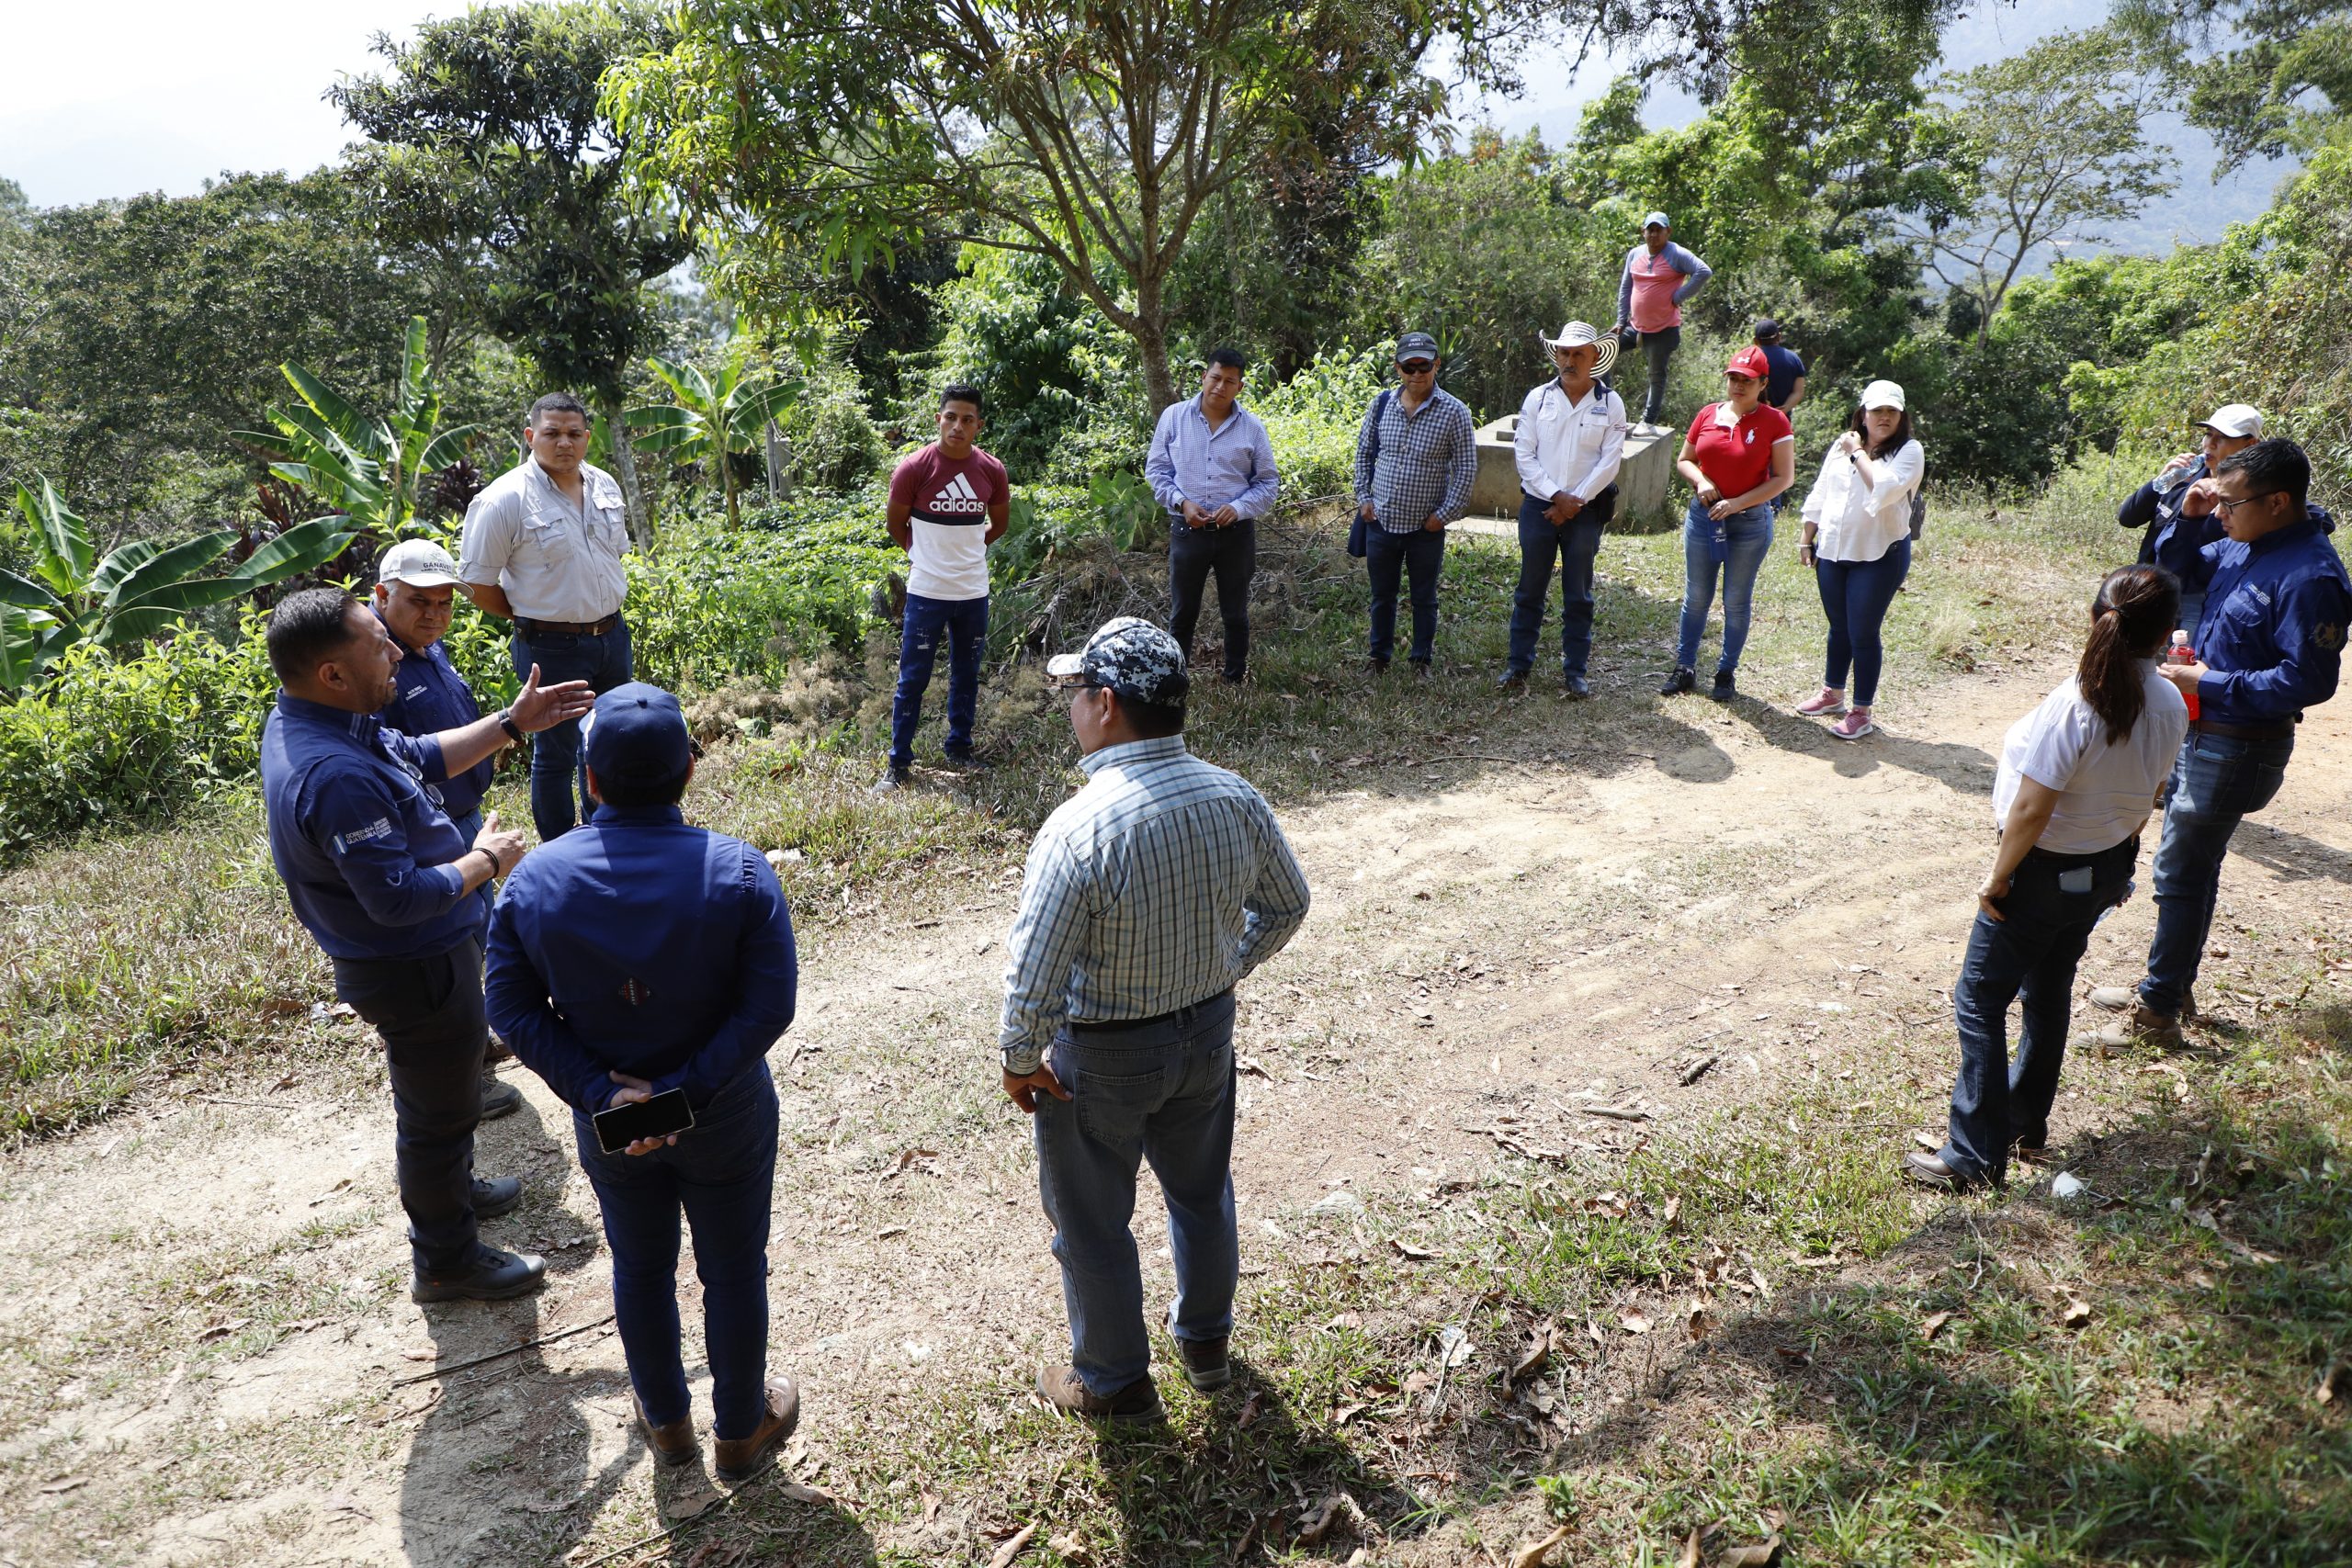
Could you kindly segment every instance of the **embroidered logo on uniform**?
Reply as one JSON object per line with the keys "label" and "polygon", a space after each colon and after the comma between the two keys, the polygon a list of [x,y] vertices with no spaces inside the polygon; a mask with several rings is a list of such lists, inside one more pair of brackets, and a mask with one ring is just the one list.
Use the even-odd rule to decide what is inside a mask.
{"label": "embroidered logo on uniform", "polygon": [[424,695],[428,690],[427,686],[421,684],[409,690],[404,695],[411,700]]}
{"label": "embroidered logo on uniform", "polygon": [[389,818],[380,818],[347,833],[334,835],[332,841],[337,854],[345,854],[354,846],[390,835],[394,829]]}
{"label": "embroidered logo on uniform", "polygon": [[2344,648],[2346,637],[2346,627],[2341,624],[2324,623],[2313,626],[2312,639],[2315,647],[2324,651],[2335,651]]}
{"label": "embroidered logo on uniform", "polygon": [[967,475],[958,472],[933,498],[928,509],[933,514],[976,514],[985,512],[987,503],[981,500]]}
{"label": "embroidered logo on uniform", "polygon": [[627,1004],[632,1007],[641,1006],[650,998],[651,991],[639,980],[632,976],[624,980],[619,990],[620,998]]}

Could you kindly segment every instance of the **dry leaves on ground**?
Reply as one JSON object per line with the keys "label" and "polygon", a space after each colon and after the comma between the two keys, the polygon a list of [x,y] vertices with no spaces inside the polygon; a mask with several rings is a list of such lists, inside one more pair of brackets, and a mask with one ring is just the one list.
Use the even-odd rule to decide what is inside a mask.
{"label": "dry leaves on ground", "polygon": [[991,1556],[989,1568],[1007,1568],[1025,1549],[1037,1532],[1039,1525],[1033,1521],[1020,1529],[1001,1544]]}

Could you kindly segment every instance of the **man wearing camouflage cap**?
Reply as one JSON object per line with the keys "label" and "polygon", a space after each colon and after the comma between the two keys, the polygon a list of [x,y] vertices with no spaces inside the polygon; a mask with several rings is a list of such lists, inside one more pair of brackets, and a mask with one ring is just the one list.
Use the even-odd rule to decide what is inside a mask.
{"label": "man wearing camouflage cap", "polygon": [[1166,630],[1125,616],[1101,626],[1080,652],[1052,659],[1048,676],[1067,691],[1087,784],[1048,818],[1033,842],[1010,946],[1001,1039],[1004,1091],[1034,1120],[1043,1206],[1055,1229],[1072,1343],[1072,1364],[1041,1370],[1038,1390],[1060,1410],[1121,1423],[1160,1420],[1132,1218],[1139,1163],[1148,1158],[1166,1198],[1178,1294],[1170,1316],[1188,1382],[1205,1393],[1231,1381],[1227,1351],[1239,1258],[1229,1164],[1234,1122],[1233,986],[1289,941],[1310,905],[1304,874],[1268,805],[1245,780],[1190,755],[1182,736],[1189,682],[1182,649]]}

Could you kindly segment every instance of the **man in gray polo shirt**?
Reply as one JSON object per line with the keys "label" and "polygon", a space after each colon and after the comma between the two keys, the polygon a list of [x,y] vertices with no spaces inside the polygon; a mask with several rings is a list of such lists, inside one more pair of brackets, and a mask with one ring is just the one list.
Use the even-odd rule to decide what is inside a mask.
{"label": "man in gray polo shirt", "polygon": [[1003,1089],[1034,1121],[1041,1193],[1061,1269],[1072,1344],[1072,1364],[1041,1370],[1039,1392],[1062,1411],[1124,1423],[1160,1419],[1132,1220],[1139,1163],[1148,1157],[1166,1200],[1178,1295],[1170,1315],[1188,1382],[1204,1393],[1226,1383],[1239,1254],[1229,1163],[1234,1123],[1233,986],[1291,940],[1310,906],[1306,878],[1270,807],[1244,779],[1189,755],[1182,735],[1189,682],[1182,649],[1167,631],[1125,616],[1100,627],[1080,653],[1051,660],[1048,676],[1071,693],[1069,713],[1089,784],[1050,816],[1033,842],[1010,946],[1001,1037]]}
{"label": "man in gray polo shirt", "polygon": [[[569,392],[545,394],[533,405],[523,434],[530,456],[482,491],[467,510],[458,570],[468,594],[481,610],[513,622],[512,657],[518,679],[536,663],[545,682],[583,681],[599,695],[634,678],[628,628],[620,613],[628,582],[622,558],[628,547],[620,487],[611,476],[583,461],[593,430],[587,409]],[[579,724],[571,720],[534,738],[531,761],[531,807],[540,840],[552,841],[588,814]]]}

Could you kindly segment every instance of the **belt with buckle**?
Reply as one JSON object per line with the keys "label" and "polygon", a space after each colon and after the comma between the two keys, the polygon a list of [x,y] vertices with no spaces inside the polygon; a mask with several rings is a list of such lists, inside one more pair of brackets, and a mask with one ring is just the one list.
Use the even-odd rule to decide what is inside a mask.
{"label": "belt with buckle", "polygon": [[585,623],[560,622],[515,617],[514,624],[526,639],[538,635],[602,636],[613,631],[621,618],[616,612],[597,621]]}
{"label": "belt with buckle", "polygon": [[2245,725],[2216,721],[2192,721],[2191,728],[2196,733],[2223,738],[2251,740],[2268,740],[2293,738],[2296,727],[2292,721],[2282,721],[2267,725]]}
{"label": "belt with buckle", "polygon": [[1072,1033],[1124,1032],[1142,1029],[1178,1021],[1186,1014],[1222,1001],[1232,994],[1229,988],[1183,1007],[1146,1018],[1114,1020],[1068,1021],[1065,1027]]}

